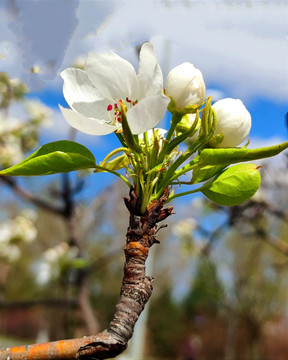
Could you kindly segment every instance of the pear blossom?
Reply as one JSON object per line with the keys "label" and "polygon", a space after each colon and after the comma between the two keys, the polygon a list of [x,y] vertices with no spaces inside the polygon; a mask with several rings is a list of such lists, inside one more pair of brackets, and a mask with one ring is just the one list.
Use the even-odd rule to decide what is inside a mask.
{"label": "pear blossom", "polygon": [[218,101],[212,106],[216,114],[217,118],[217,123],[214,135],[219,134],[223,132],[224,136],[223,141],[216,147],[235,147],[242,143],[248,136],[251,128],[251,116],[241,100],[229,98],[225,98]]}
{"label": "pear blossom", "polygon": [[203,104],[205,97],[205,85],[201,71],[199,69],[195,68],[193,64],[186,62],[173,68],[169,73],[167,77],[166,82],[165,91],[166,95],[170,97],[174,103],[174,110],[182,114],[189,112],[189,110],[199,108]]}
{"label": "pear blossom", "polygon": [[75,247],[71,247],[66,243],[62,242],[54,247],[46,250],[43,254],[41,259],[35,265],[37,273],[36,276],[36,280],[39,285],[44,285],[54,278],[57,278],[61,272],[61,268],[65,265],[73,263],[73,260],[77,257],[78,253],[78,249]]}
{"label": "pear blossom", "polygon": [[104,135],[122,130],[121,121],[121,113],[125,110],[128,123],[133,134],[139,134],[156,126],[165,114],[169,100],[163,93],[163,79],[162,72],[150,43],[144,43],[141,49],[138,75],[130,63],[116,54],[112,51],[104,54],[89,54],[84,71],[76,68],[68,68],[61,73],[64,83],[63,92],[66,100],[71,109],[60,107],[63,115],[71,126],[85,133],[93,135]]}
{"label": "pear blossom", "polygon": [[187,218],[180,221],[173,226],[172,231],[177,237],[191,237],[193,231],[196,230],[197,226],[197,223],[195,219],[191,217],[189,218]]}

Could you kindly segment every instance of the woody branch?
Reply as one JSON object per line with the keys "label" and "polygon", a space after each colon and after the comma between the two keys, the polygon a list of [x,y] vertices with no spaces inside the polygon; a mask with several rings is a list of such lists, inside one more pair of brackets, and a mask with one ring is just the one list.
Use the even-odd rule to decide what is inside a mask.
{"label": "woody branch", "polygon": [[158,227],[158,223],[166,218],[174,212],[172,207],[163,208],[167,199],[165,194],[158,200],[153,201],[147,208],[145,214],[141,216],[139,200],[134,188],[131,186],[129,199],[125,198],[125,203],[130,213],[130,220],[126,239],[124,273],[120,295],[114,316],[107,329],[93,336],[33,345],[8,348],[0,350],[0,360],[31,360],[36,358],[40,360],[52,359],[57,360],[63,360],[78,359],[80,360],[113,358],[125,350],[129,340],[133,336],[134,327],[137,321],[152,293],[153,287],[152,288],[153,277],[146,276],[145,267],[145,263],[149,253],[149,249],[154,243],[158,243],[156,237],[157,231],[166,225]]}

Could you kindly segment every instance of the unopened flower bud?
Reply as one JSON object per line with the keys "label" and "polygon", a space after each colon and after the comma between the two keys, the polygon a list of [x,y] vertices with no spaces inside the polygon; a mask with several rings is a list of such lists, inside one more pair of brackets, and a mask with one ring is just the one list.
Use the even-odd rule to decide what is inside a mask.
{"label": "unopened flower bud", "polygon": [[217,123],[214,134],[215,135],[219,134],[223,132],[224,137],[220,144],[217,145],[217,147],[235,147],[242,143],[248,136],[251,128],[251,116],[241,100],[237,99],[228,98],[217,101],[212,107],[216,113],[217,119]]}
{"label": "unopened flower bud", "polygon": [[191,110],[199,108],[203,104],[205,97],[205,85],[202,74],[193,64],[187,62],[175,67],[169,73],[166,80],[166,86],[165,91],[166,95],[172,99],[172,106],[173,110],[183,114],[191,112]]}

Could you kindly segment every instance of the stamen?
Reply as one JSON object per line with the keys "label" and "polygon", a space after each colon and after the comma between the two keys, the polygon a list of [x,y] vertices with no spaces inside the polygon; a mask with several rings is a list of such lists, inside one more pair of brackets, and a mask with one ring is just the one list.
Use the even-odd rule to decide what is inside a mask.
{"label": "stamen", "polygon": [[[122,109],[123,107],[124,111],[127,111],[126,103],[127,104],[129,104],[128,108],[135,105],[139,101],[135,100],[137,101],[130,100],[127,96],[125,101],[120,99],[118,101],[118,98],[114,104],[109,104],[107,107],[107,111],[109,111],[113,110],[113,114],[111,117],[111,122],[117,122],[121,123],[122,121]],[[113,115],[113,119],[112,118]]]}

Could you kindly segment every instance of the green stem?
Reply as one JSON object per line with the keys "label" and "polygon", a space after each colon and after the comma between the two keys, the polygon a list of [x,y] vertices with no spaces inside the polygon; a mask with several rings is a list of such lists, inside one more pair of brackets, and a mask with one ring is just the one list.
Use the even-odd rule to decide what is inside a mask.
{"label": "green stem", "polygon": [[[190,147],[188,151],[179,156],[176,160],[170,167],[162,180],[159,185],[159,190],[157,194],[157,195],[162,194],[166,187],[170,185],[173,178],[173,180],[174,180],[180,176],[181,172],[176,174],[178,175],[176,176],[175,176],[177,168],[183,164],[193,153],[201,148],[202,144],[198,142],[197,141],[194,145]],[[190,170],[185,168],[184,172],[182,167],[179,171],[182,171],[182,175]]]}
{"label": "green stem", "polygon": [[110,158],[119,152],[126,152],[129,150],[125,147],[121,147],[116,149],[115,149],[106,156],[102,162],[102,164],[106,163]]}
{"label": "green stem", "polygon": [[206,183],[200,187],[199,188],[184,192],[179,193],[168,198],[167,202],[165,203],[168,203],[176,198],[183,196],[185,196],[191,194],[196,193],[203,190],[205,188],[210,184],[208,183]]}
{"label": "green stem", "polygon": [[174,133],[175,129],[177,125],[181,120],[182,119],[182,115],[176,112],[172,114],[171,125],[167,135],[163,146],[161,151],[160,151],[158,159],[159,159],[158,163],[159,163],[163,162],[166,152],[167,154],[167,149],[170,143],[170,141]]}
{"label": "green stem", "polygon": [[127,148],[127,146],[124,139],[122,134],[120,133],[115,132],[115,134],[117,137],[119,141],[123,147]]}
{"label": "green stem", "polygon": [[129,188],[131,187],[131,183],[123,176],[115,171],[110,169],[106,169],[106,168],[102,166],[96,165],[95,168],[105,172],[109,172],[115,175],[121,179]]}
{"label": "green stem", "polygon": [[182,115],[176,112],[174,112],[172,116],[170,129],[169,129],[168,133],[166,137],[166,141],[170,140],[172,137],[174,132],[177,125],[181,120],[182,119]]}
{"label": "green stem", "polygon": [[144,187],[143,196],[141,207],[141,213],[144,214],[147,206],[149,202],[150,196],[150,183],[149,185],[150,179],[150,175],[152,174],[148,174],[146,181],[142,186]]}

